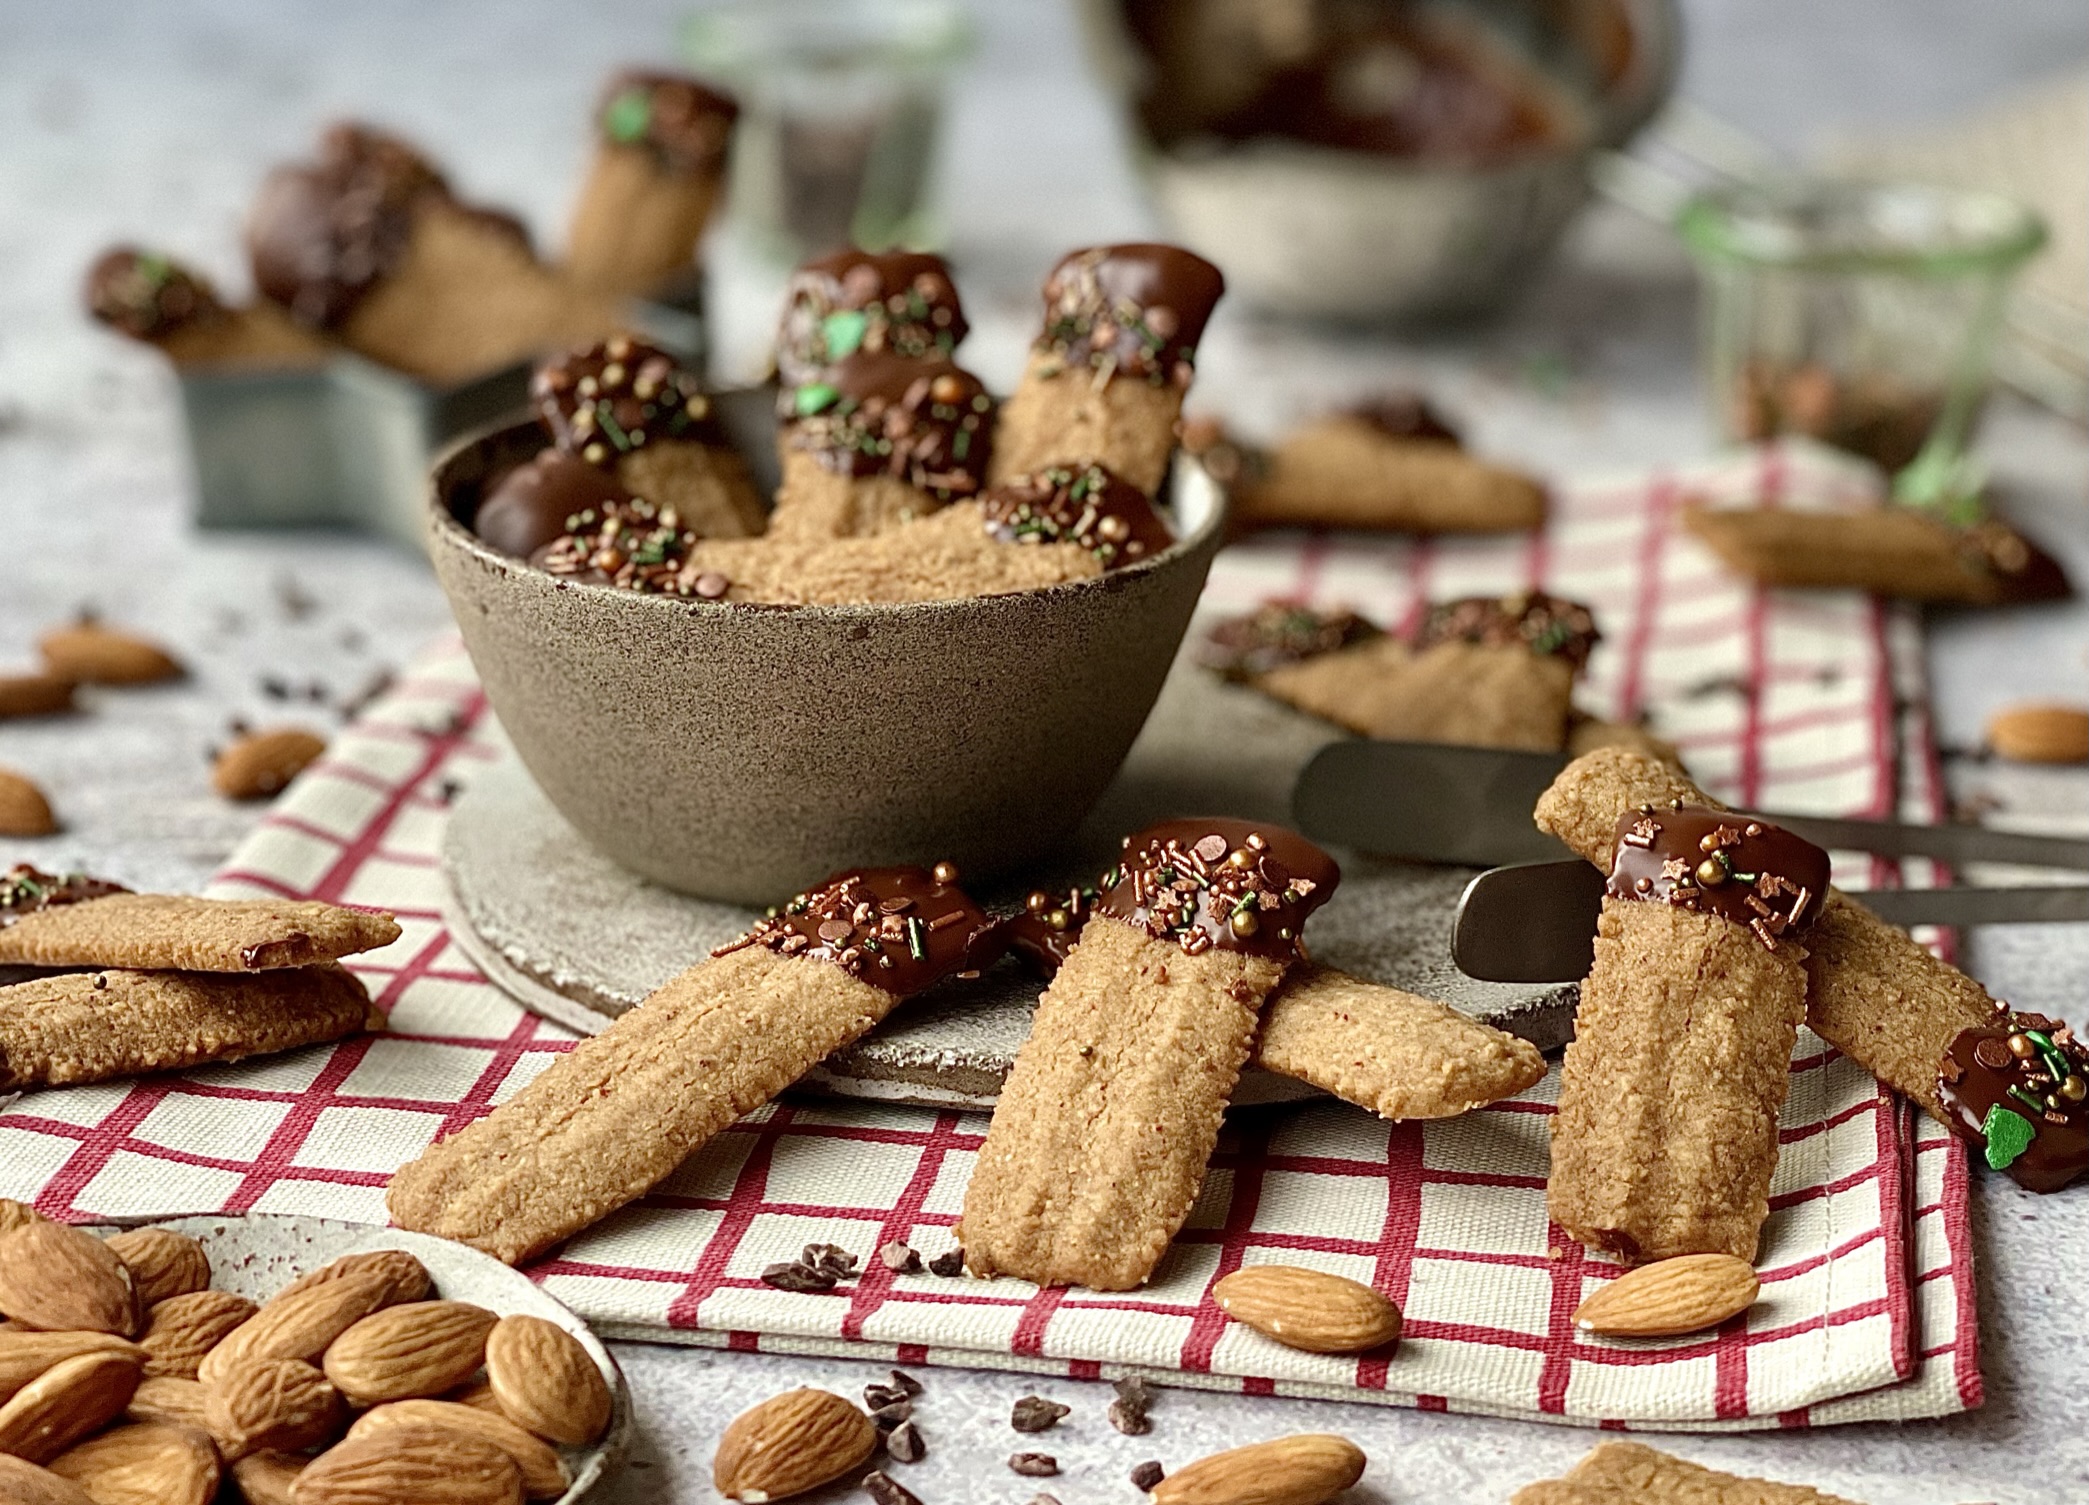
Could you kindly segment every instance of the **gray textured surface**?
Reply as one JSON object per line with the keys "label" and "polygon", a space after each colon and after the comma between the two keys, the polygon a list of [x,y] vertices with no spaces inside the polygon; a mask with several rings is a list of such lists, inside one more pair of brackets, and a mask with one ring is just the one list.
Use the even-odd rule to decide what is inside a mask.
{"label": "gray textured surface", "polygon": [[[23,661],[36,631],[89,600],[178,644],[198,671],[187,685],[89,698],[83,718],[0,728],[0,762],[29,769],[52,790],[69,831],[47,844],[0,843],[0,857],[92,864],[149,887],[197,885],[256,819],[210,794],[202,758],[230,718],[286,715],[258,686],[264,674],[349,692],[383,662],[399,663],[449,618],[426,569],[382,545],[333,538],[197,537],[187,531],[173,381],[154,358],[89,330],[71,304],[81,268],[111,238],[148,235],[237,285],[237,219],[265,163],[301,149],[322,119],[357,108],[429,140],[465,185],[555,231],[584,159],[578,124],[604,70],[625,58],[665,55],[680,0],[610,0],[583,13],[547,0],[429,6],[78,1],[0,7],[0,410],[0,533],[10,546],[0,597],[0,664]],[[1616,213],[1591,219],[1511,318],[1474,334],[1403,341],[1255,323],[1222,308],[1205,348],[1198,401],[1267,431],[1372,382],[1426,380],[1487,450],[1572,473],[1694,457],[1710,442],[1692,375],[1691,275],[1666,237]],[[1814,1482],[1872,1505],[2076,1501],[2089,1494],[2089,1401],[2075,1316],[2089,1271],[2089,1192],[2041,1200],[1985,1177],[1973,1196],[1988,1406],[1943,1424],[1675,1441],[1678,1451],[1726,1468]],[[1524,1481],[1561,1471],[1594,1441],[1585,1431],[1339,1405],[1169,1392],[1147,1440],[1108,1431],[1099,1386],[937,1371],[919,1413],[933,1453],[903,1476],[926,1503],[1028,1500],[1038,1486],[1006,1472],[1008,1402],[1030,1387],[1078,1408],[1047,1445],[1069,1469],[1050,1489],[1068,1505],[1133,1499],[1124,1471],[1147,1456],[1170,1462],[1293,1429],[1347,1431],[1374,1459],[1356,1505],[1496,1505]],[[1973,7],[1942,0],[1692,0],[1687,91],[1795,148],[1831,128],[1930,117],[2089,54],[2089,12],[2076,0]],[[956,98],[948,216],[974,326],[967,362],[995,386],[1015,378],[1041,271],[1064,246],[1149,230],[1105,113],[1079,76],[1058,7],[1015,2],[982,11],[984,52]],[[639,1456],[609,1499],[620,1505],[709,1502],[708,1459],[725,1420],[756,1398],[801,1382],[852,1392],[876,1372],[849,1362],[618,1345],[640,1414]],[[2073,607],[1937,620],[1931,657],[1945,739],[1968,747],[1992,708],[2032,692],[2089,699],[2089,609]],[[2089,443],[2067,426],[2008,402],[1992,413],[1980,448],[2023,518],[2089,577]],[[2089,926],[1986,932],[1972,948],[1974,969],[2025,1007],[2078,1012],[2089,993]],[[2040,774],[1961,763],[1959,790],[1997,797],[2009,822],[2086,824],[2089,783],[2078,771]],[[727,246],[719,259],[723,373],[747,376],[774,314],[776,279]]]}

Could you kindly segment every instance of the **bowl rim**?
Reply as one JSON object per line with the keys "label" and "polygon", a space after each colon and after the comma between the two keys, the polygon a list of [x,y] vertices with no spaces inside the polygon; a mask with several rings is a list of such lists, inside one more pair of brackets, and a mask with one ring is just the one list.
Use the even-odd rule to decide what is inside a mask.
{"label": "bowl rim", "polygon": [[444,474],[470,450],[530,427],[543,432],[539,419],[511,417],[473,429],[442,448],[429,466],[426,505],[430,551],[445,545],[507,572],[534,575],[566,592],[595,598],[644,603],[638,610],[657,610],[681,618],[708,613],[768,618],[780,613],[820,622],[857,623],[866,620],[921,619],[998,604],[1067,599],[1085,593],[1122,591],[1127,582],[1173,569],[1223,542],[1231,508],[1231,490],[1187,450],[1177,446],[1163,490],[1177,485],[1173,465],[1191,466],[1211,486],[1214,502],[1199,526],[1178,535],[1166,549],[1137,563],[1091,576],[1026,589],[913,602],[795,603],[713,600],[651,594],[608,585],[555,577],[517,557],[492,549],[456,517],[444,500]]}

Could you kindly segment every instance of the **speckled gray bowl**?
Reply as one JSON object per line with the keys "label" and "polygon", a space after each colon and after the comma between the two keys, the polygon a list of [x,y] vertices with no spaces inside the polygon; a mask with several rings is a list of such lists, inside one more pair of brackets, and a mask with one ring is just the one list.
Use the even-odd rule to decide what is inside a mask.
{"label": "speckled gray bowl", "polygon": [[[1071,833],[1114,776],[1158,695],[1222,537],[1224,494],[1193,461],[1178,461],[1169,492],[1180,539],[1153,559],[1102,577],[1016,594],[919,604],[787,608],[666,599],[560,580],[483,546],[464,526],[486,481],[542,444],[535,424],[516,424],[468,439],[439,459],[433,471],[429,551],[489,698],[523,762],[550,800],[585,838],[624,866],[684,893],[747,904],[772,903],[848,865],[954,860],[969,877],[984,879],[1037,860]],[[759,476],[774,484],[773,437],[764,393],[726,394],[721,409]]]}

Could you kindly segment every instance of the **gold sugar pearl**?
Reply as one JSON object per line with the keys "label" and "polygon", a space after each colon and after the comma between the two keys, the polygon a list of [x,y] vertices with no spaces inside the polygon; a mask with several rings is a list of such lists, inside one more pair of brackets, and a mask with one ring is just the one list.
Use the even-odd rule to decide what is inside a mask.
{"label": "gold sugar pearl", "polygon": [[1052,930],[1063,932],[1071,926],[1071,915],[1063,908],[1054,908],[1044,915],[1045,922]]}
{"label": "gold sugar pearl", "polygon": [[2060,1083],[2056,1094],[2070,1103],[2080,1103],[2089,1097],[2089,1082],[2077,1074],[2071,1074]]}
{"label": "gold sugar pearl", "polygon": [[1236,868],[1245,870],[1253,866],[1254,856],[1245,848],[1237,848],[1229,856],[1227,860],[1230,865]]}
{"label": "gold sugar pearl", "polygon": [[1259,918],[1252,908],[1235,911],[1230,920],[1230,928],[1234,936],[1244,939],[1252,937],[1259,931],[1260,925]]}
{"label": "gold sugar pearl", "polygon": [[1728,876],[1725,866],[1715,858],[1708,858],[1696,868],[1695,875],[1699,884],[1707,888],[1719,886],[1725,882]]}
{"label": "gold sugar pearl", "polygon": [[2007,1044],[2012,1054],[2023,1060],[2032,1059],[2037,1053],[2037,1047],[2025,1034],[2013,1033],[2008,1037]]}
{"label": "gold sugar pearl", "polygon": [[1025,903],[1026,910],[1032,913],[1042,913],[1051,903],[1050,896],[1042,890],[1032,892],[1026,896]]}
{"label": "gold sugar pearl", "polygon": [[942,861],[935,864],[931,871],[931,875],[935,883],[946,886],[955,885],[959,880],[959,870],[955,864],[947,861]]}

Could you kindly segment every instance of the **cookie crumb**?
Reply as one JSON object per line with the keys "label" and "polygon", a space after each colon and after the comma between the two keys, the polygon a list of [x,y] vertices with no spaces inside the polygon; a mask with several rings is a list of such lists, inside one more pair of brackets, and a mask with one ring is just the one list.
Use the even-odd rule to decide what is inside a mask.
{"label": "cookie crumb", "polygon": [[895,1368],[888,1371],[892,1385],[909,1397],[918,1397],[924,1392],[923,1383],[907,1372]]}
{"label": "cookie crumb", "polygon": [[899,1274],[918,1274],[924,1267],[920,1254],[902,1241],[894,1240],[881,1247],[879,1257],[886,1269]]}
{"label": "cookie crumb", "polygon": [[1165,1478],[1165,1470],[1158,1460],[1147,1460],[1134,1466],[1129,1475],[1130,1481],[1134,1486],[1142,1490],[1151,1490]]}
{"label": "cookie crumb", "polygon": [[961,1276],[964,1268],[964,1256],[961,1248],[954,1248],[930,1260],[928,1267],[933,1274],[945,1277]]}
{"label": "cookie crumb", "polygon": [[877,1505],[922,1505],[920,1498],[880,1469],[866,1474],[860,1482],[861,1487]]}
{"label": "cookie crumb", "polygon": [[1047,1454],[1032,1452],[1020,1452],[1010,1455],[1008,1465],[1016,1474],[1029,1477],[1051,1477],[1060,1473],[1056,1458]]}
{"label": "cookie crumb", "polygon": [[1108,1408],[1108,1418],[1112,1426],[1124,1435],[1133,1436],[1145,1435],[1152,1430],[1148,1414],[1153,1399],[1151,1388],[1142,1378],[1131,1376],[1114,1382],[1117,1398]]}
{"label": "cookie crumb", "polygon": [[1038,1433],[1052,1428],[1059,1420],[1070,1412],[1070,1407],[1033,1395],[1027,1395],[1014,1402],[1009,1423],[1014,1430],[1024,1433]]}
{"label": "cookie crumb", "polygon": [[882,1431],[894,1428],[910,1420],[913,1408],[910,1400],[903,1399],[878,1406],[869,1412],[875,1426]]}
{"label": "cookie crumb", "polygon": [[833,1290],[837,1280],[831,1275],[795,1261],[773,1263],[764,1268],[760,1278],[763,1283],[780,1290],[804,1293],[827,1292]]}
{"label": "cookie crumb", "polygon": [[836,1245],[816,1243],[805,1245],[798,1262],[820,1273],[833,1276],[837,1281],[855,1278],[859,1262],[856,1255]]}
{"label": "cookie crumb", "polygon": [[927,1448],[921,1433],[911,1420],[905,1420],[895,1427],[886,1438],[886,1447],[889,1455],[899,1461],[909,1463],[917,1462],[926,1456]]}

